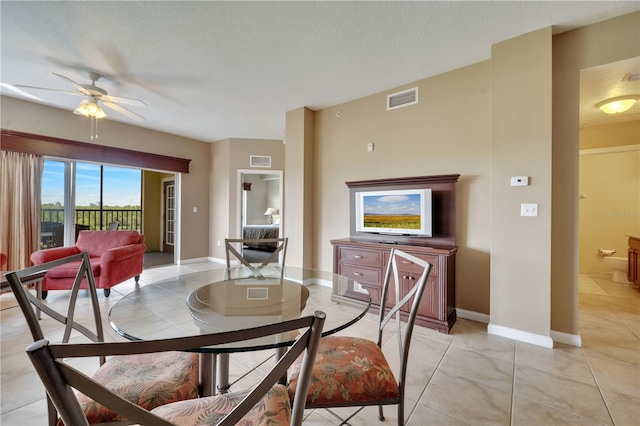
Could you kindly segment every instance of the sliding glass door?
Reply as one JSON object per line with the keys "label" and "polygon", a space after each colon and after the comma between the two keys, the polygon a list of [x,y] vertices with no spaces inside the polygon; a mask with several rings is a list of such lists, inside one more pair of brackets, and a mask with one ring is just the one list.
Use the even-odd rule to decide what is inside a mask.
{"label": "sliding glass door", "polygon": [[41,246],[47,248],[73,244],[81,230],[97,230],[106,229],[110,226],[117,229],[132,229],[141,231],[142,218],[141,197],[142,174],[140,170],[96,164],[50,159],[46,159],[43,176],[42,193],[42,225]]}

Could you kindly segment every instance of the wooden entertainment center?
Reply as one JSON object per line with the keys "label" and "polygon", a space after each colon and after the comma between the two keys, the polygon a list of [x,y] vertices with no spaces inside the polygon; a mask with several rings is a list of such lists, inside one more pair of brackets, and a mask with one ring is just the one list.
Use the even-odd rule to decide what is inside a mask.
{"label": "wooden entertainment center", "polygon": [[[334,258],[333,263],[334,273],[354,279],[354,285],[347,293],[347,298],[333,294],[334,301],[348,303],[371,298],[373,311],[379,310],[382,286],[391,248],[396,248],[426,260],[433,265],[421,303],[416,321],[419,325],[435,329],[448,334],[456,320],[455,299],[455,267],[456,253],[458,248],[455,244],[455,189],[459,174],[453,174],[350,182],[346,183],[350,190],[350,238],[332,240]],[[389,189],[421,189],[430,188],[432,192],[432,221],[433,231],[431,237],[421,237],[406,235],[388,235],[356,232],[354,212],[356,193],[364,191],[375,191]],[[400,287],[404,295],[412,287],[417,276],[415,266],[407,264],[400,271],[403,281]],[[395,299],[391,298],[390,303],[394,303]]]}

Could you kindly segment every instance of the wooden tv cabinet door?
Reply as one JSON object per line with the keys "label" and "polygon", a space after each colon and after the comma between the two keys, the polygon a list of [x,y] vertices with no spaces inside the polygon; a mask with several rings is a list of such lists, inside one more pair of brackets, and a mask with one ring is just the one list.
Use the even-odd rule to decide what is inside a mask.
{"label": "wooden tv cabinet door", "polygon": [[[347,292],[347,299],[333,294],[334,301],[349,303],[359,300],[367,300],[371,296],[373,312],[379,311],[383,281],[391,249],[396,248],[421,258],[433,265],[420,306],[416,322],[419,325],[437,330],[448,334],[456,320],[455,301],[455,257],[458,247],[430,247],[411,244],[391,244],[349,239],[332,240],[334,256],[334,273],[345,276],[354,280],[354,287]],[[407,265],[398,270],[402,281],[400,288],[403,295],[412,288],[418,275],[415,265]],[[392,286],[387,305],[393,305],[395,298]]]}

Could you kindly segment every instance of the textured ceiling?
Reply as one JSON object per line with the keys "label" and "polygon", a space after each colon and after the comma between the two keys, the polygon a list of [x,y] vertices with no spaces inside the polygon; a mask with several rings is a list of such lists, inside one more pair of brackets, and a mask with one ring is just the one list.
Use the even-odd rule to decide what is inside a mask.
{"label": "textured ceiling", "polygon": [[[0,1],[1,82],[70,90],[74,88],[51,73],[60,73],[82,84],[89,83],[89,70],[104,75],[98,84],[112,95],[141,99],[148,107],[128,107],[147,119],[136,124],[117,112],[107,111],[110,119],[210,142],[229,137],[283,139],[286,112],[304,106],[317,110],[488,59],[492,44],[552,25],[557,33],[639,10],[639,1],[467,2],[426,1],[422,2],[139,2],[89,2],[16,2]],[[46,104],[73,111],[79,98],[53,92],[31,90]],[[22,97],[2,87],[3,95]]]}

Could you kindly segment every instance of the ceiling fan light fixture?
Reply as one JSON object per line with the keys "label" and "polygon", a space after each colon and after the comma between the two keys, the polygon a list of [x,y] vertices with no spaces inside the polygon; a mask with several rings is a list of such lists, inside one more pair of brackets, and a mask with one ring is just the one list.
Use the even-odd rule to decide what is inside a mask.
{"label": "ceiling fan light fixture", "polygon": [[621,97],[612,98],[599,103],[596,106],[602,111],[607,114],[615,114],[622,113],[628,110],[636,103],[640,96],[619,96]]}
{"label": "ceiling fan light fixture", "polygon": [[97,119],[99,119],[107,117],[107,114],[98,106],[96,102],[87,100],[83,100],[80,104],[74,111],[74,113],[87,117],[91,117]]}

